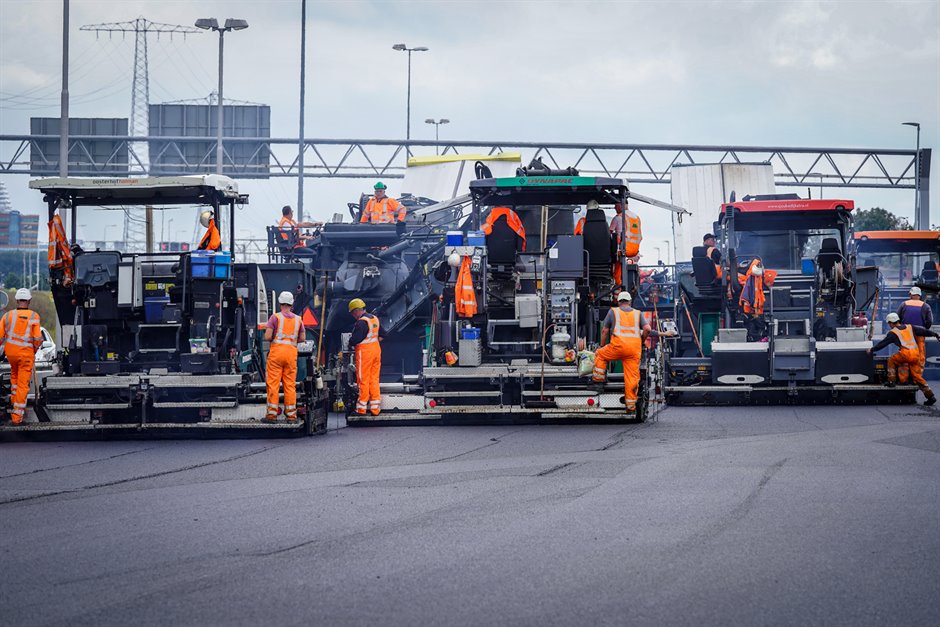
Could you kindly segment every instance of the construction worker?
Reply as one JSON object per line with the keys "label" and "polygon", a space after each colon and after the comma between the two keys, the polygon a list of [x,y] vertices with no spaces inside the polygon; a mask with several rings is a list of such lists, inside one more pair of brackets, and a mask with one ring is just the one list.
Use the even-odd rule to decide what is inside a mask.
{"label": "construction worker", "polygon": [[215,221],[214,215],[212,211],[207,210],[200,213],[200,223],[207,229],[197,248],[199,250],[216,251],[220,249],[221,245],[221,237]]}
{"label": "construction worker", "polygon": [[708,233],[703,236],[703,245],[706,249],[706,254],[705,256],[712,260],[715,265],[717,279],[722,279],[721,256],[721,252],[716,246],[716,238],[714,234]]}
{"label": "construction worker", "polygon": [[355,350],[355,363],[359,394],[356,410],[357,414],[364,415],[368,412],[375,416],[379,415],[381,410],[380,378],[381,358],[381,350],[380,343],[384,336],[378,317],[365,311],[365,302],[357,297],[349,302],[348,309],[356,321],[349,342],[349,348]]}
{"label": "construction worker", "polygon": [[[897,313],[902,323],[924,327],[926,329],[930,329],[933,323],[933,314],[930,306],[923,302],[922,289],[916,286],[912,286],[909,292],[909,299],[900,305]],[[925,338],[919,335],[916,340],[921,357],[921,367],[925,365],[926,358],[925,349]]]}
{"label": "construction worker", "polygon": [[296,392],[296,385],[298,350],[298,342],[305,340],[305,329],[301,318],[292,312],[294,298],[292,292],[282,291],[278,297],[280,311],[269,318],[265,332],[265,339],[271,343],[267,362],[267,409],[263,421],[275,423],[279,412],[279,393],[282,382],[284,391],[284,412],[287,422],[297,421]]}
{"label": "construction worker", "polygon": [[35,355],[43,343],[40,328],[40,318],[37,313],[30,310],[31,294],[27,288],[19,288],[15,294],[16,310],[6,312],[0,320],[0,346],[4,351],[11,368],[11,418],[14,425],[21,424],[25,414],[27,397],[35,361]]}
{"label": "construction worker", "polygon": [[381,182],[377,182],[374,186],[374,196],[369,200],[361,217],[360,223],[385,224],[398,223],[404,226],[404,222],[406,217],[406,208],[394,199],[386,196],[386,185]]}
{"label": "construction worker", "polygon": [[921,326],[903,323],[898,314],[892,312],[885,318],[891,328],[883,339],[867,350],[870,355],[881,350],[891,344],[898,346],[898,352],[889,357],[887,367],[888,386],[893,386],[897,380],[898,365],[907,365],[913,380],[925,397],[924,405],[929,406],[935,404],[936,398],[933,392],[924,379],[920,352],[915,338],[931,336],[940,339],[940,334],[928,330]]}
{"label": "construction worker", "polygon": [[639,366],[643,344],[652,329],[641,312],[632,308],[632,295],[626,290],[622,290],[617,297],[618,307],[610,310],[604,321],[601,333],[601,346],[595,353],[595,361],[592,379],[595,386],[603,387],[606,381],[607,363],[612,360],[621,360],[624,372],[624,396],[627,412],[636,412],[636,406],[640,373]]}
{"label": "construction worker", "polygon": [[[282,207],[282,216],[277,225],[282,231],[280,235],[283,240],[287,241],[290,237],[289,229],[295,230],[301,228],[313,228],[320,227],[324,224],[319,221],[309,221],[297,222],[293,217],[293,209],[289,206]],[[298,234],[296,247],[307,246],[306,242],[300,238]]]}
{"label": "construction worker", "polygon": [[623,207],[621,203],[614,204],[616,214],[610,224],[610,231],[615,237],[617,253],[612,270],[614,283],[623,286],[621,256],[636,262],[638,261],[642,236],[641,221],[638,215],[627,208]]}

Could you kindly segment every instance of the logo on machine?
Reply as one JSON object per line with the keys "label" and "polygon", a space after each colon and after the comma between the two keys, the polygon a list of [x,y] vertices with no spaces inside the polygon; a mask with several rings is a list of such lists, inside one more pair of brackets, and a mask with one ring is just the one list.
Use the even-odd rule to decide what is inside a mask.
{"label": "logo on machine", "polygon": [[555,185],[572,184],[574,178],[570,177],[535,177],[530,179],[521,177],[518,180],[519,185]]}

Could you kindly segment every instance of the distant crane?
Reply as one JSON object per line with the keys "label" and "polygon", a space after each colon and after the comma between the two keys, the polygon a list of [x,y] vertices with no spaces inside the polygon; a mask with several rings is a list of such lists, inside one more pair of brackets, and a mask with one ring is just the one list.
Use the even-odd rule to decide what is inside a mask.
{"label": "distant crane", "polygon": [[[148,33],[156,33],[158,37],[164,33],[185,35],[203,32],[193,27],[152,22],[143,17],[130,21],[84,25],[79,30],[101,33],[135,33],[134,66],[130,121],[130,136],[141,137],[149,135],[149,81],[148,58]],[[128,214],[124,224],[124,244],[130,251],[130,243],[143,241],[144,235],[144,221]],[[146,141],[131,142],[128,148],[144,175],[148,174],[150,169],[149,148]]]}

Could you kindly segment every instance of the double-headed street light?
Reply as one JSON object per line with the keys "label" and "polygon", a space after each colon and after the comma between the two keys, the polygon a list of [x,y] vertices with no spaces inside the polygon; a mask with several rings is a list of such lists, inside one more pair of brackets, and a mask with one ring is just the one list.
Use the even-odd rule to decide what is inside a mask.
{"label": "double-headed street light", "polygon": [[914,229],[929,229],[929,220],[922,220],[921,211],[921,202],[919,185],[920,179],[920,123],[916,122],[905,122],[901,125],[911,126],[916,129],[916,142],[915,165],[915,198]]}
{"label": "double-headed street light", "polygon": [[411,81],[411,56],[412,52],[421,52],[430,50],[426,47],[421,46],[410,48],[403,43],[393,45],[393,50],[408,52],[407,79],[407,94],[406,117],[406,141],[410,141],[410,103]]}
{"label": "double-headed street light", "polygon": [[[425,119],[425,123],[429,124],[433,124],[435,127],[435,143],[439,142],[439,129],[440,125],[447,124],[451,121],[444,118],[437,120],[431,118]],[[439,154],[439,147],[435,146],[436,154]]]}
{"label": "double-headed street light", "polygon": [[223,119],[224,115],[223,100],[223,62],[224,32],[247,29],[249,25],[246,20],[229,18],[225,20],[224,25],[220,27],[218,21],[214,18],[201,18],[196,20],[195,26],[204,30],[213,30],[219,33],[218,76],[217,130],[216,167],[216,174],[223,174]]}

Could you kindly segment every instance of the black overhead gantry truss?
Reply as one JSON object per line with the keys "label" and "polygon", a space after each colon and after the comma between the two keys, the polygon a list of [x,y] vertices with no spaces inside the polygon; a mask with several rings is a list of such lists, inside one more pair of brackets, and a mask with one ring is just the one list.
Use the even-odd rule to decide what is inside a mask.
{"label": "black overhead gantry truss", "polygon": [[[929,206],[929,180],[931,148],[920,149],[919,185],[915,184],[916,150],[890,149],[579,143],[467,141],[435,142],[370,139],[307,139],[304,145],[304,178],[403,178],[409,154],[437,147],[442,155],[465,154],[491,154],[508,151],[522,151],[524,162],[540,156],[547,165],[558,168],[574,166],[584,175],[627,179],[632,183],[669,184],[673,165],[725,163],[772,163],[778,187],[920,189],[921,206]],[[70,136],[69,175],[107,177],[144,175],[150,170],[147,158],[134,150],[143,141],[160,145],[159,153],[150,150],[150,160],[160,163],[160,176],[199,174],[214,168],[215,144],[209,137],[187,137]],[[228,150],[224,151],[224,175],[243,178],[293,177],[299,176],[297,138],[261,138],[225,137],[223,147],[250,143],[256,150],[250,159],[234,159]],[[42,147],[58,140],[58,135],[0,135],[0,174],[48,175],[58,171],[58,151],[44,154]],[[101,142],[111,142],[107,156],[100,150]]]}

